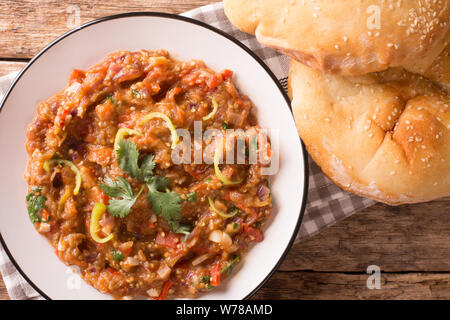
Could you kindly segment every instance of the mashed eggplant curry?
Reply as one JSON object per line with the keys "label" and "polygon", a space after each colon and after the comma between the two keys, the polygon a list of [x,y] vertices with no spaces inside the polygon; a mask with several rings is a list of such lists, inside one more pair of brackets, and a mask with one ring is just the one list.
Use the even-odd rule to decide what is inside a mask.
{"label": "mashed eggplant curry", "polygon": [[[121,51],[111,54],[104,60],[86,71],[74,70],[65,89],[38,105],[36,116],[28,128],[26,148],[30,158],[25,176],[29,186],[29,193],[26,198],[30,218],[36,229],[49,240],[60,260],[80,268],[83,279],[100,291],[119,299],[145,296],[154,299],[191,297],[218,287],[236,265],[240,263],[250,244],[264,240],[261,229],[270,214],[272,203],[266,175],[261,174],[262,162],[249,162],[249,149],[263,149],[254,137],[263,134],[257,123],[252,102],[237,91],[232,81],[232,72],[228,69],[217,74],[200,61],[176,61],[165,51],[142,51],[136,52]],[[244,131],[245,162],[237,164],[220,161],[240,137],[233,129]],[[181,136],[178,130],[183,129],[193,138],[196,124],[200,123],[201,134],[211,128],[227,139],[219,139],[217,134],[201,141],[188,144],[186,135]],[[213,149],[212,162],[194,163],[194,148],[208,148]],[[183,152],[192,151],[191,161],[175,162],[172,155],[181,144],[187,145]],[[266,157],[270,158],[270,145],[267,141],[264,147]]]}

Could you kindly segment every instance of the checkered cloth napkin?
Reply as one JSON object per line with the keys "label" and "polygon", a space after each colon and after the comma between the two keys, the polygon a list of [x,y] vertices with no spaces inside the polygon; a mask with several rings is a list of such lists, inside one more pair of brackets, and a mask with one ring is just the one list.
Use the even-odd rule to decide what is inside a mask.
{"label": "checkered cloth napkin", "polygon": [[[318,166],[309,157],[309,190],[306,210],[301,228],[296,239],[296,243],[316,234],[340,220],[349,216],[361,209],[373,205],[375,201],[359,197],[342,190],[325,177]],[[251,35],[241,32],[231,24],[225,16],[222,3],[218,3],[199,8],[185,13],[182,15],[205,22],[230,34],[243,43],[259,56],[269,67],[279,80],[285,89],[287,89],[289,58],[273,50],[263,46]],[[9,294],[12,299],[37,299],[42,298],[21,276],[9,260],[0,244],[0,269]],[[5,92],[17,73],[0,78],[0,98]],[[301,196],[303,190],[298,190],[298,195]]]}

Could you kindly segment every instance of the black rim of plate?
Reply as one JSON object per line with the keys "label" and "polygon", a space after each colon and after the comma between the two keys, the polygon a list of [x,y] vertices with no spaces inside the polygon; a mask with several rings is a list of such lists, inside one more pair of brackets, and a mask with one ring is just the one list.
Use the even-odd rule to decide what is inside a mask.
{"label": "black rim of plate", "polygon": [[[291,110],[290,100],[277,78],[264,62],[253,52],[241,42],[233,37],[229,34],[223,31],[205,23],[188,17],[160,12],[131,12],[116,15],[108,16],[98,19],[92,21],[82,25],[62,35],[49,44],[43,49],[23,68],[9,88],[0,105],[0,111],[1,111],[10,94],[19,80],[32,64],[38,60],[42,55],[56,44],[67,37],[81,30],[102,22],[118,19],[125,18],[142,16],[155,17],[159,17],[179,20],[200,26],[210,30],[218,34],[231,41],[242,49],[261,65],[271,78],[282,94],[288,106]],[[293,244],[302,222],[305,210],[309,181],[309,177],[307,152],[302,140],[299,137],[303,153],[304,167],[304,186],[302,203],[299,215],[294,232],[289,242],[280,258],[274,267],[267,275],[244,299],[249,299],[268,281],[278,268],[285,258],[289,250]],[[40,294],[47,300],[52,299],[42,291],[24,272],[20,267],[9,250],[0,232],[0,241],[4,249],[12,263],[27,282]]]}

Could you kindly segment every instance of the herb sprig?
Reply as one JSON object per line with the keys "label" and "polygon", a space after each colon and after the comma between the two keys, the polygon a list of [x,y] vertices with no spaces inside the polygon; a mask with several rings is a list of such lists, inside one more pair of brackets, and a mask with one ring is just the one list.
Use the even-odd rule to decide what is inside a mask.
{"label": "herb sprig", "polygon": [[186,196],[186,200],[190,202],[194,202],[197,201],[197,194],[194,190],[194,192],[190,193]]}
{"label": "herb sprig", "polygon": [[137,148],[136,144],[131,141],[125,139],[121,139],[119,143],[119,147],[117,150],[117,159],[119,166],[124,172],[129,174],[132,178],[137,178],[146,182],[153,176],[153,171],[155,167],[154,157],[150,154],[143,159],[140,168],[138,164],[139,156],[139,152]]}
{"label": "herb sprig", "polygon": [[107,209],[110,214],[114,216],[118,216],[121,218],[123,218],[129,214],[132,206],[135,204],[136,200],[142,192],[145,186],[142,186],[140,190],[136,196],[134,196],[134,193],[130,184],[127,180],[121,177],[117,177],[116,180],[112,180],[111,178],[107,177],[104,182],[106,182],[100,185],[101,190],[107,195],[117,199],[111,199],[108,204]]}
{"label": "herb sprig", "polygon": [[124,258],[123,254],[119,251],[113,250],[112,255],[113,260],[116,262],[120,262]]}
{"label": "herb sprig", "polygon": [[[170,180],[162,176],[154,175],[153,171],[156,165],[154,160],[154,156],[150,154],[143,158],[139,166],[139,152],[135,143],[128,140],[122,139],[119,143],[119,147],[117,151],[117,160],[120,168],[132,177],[141,180],[146,184],[148,189],[147,202],[155,213],[161,216],[167,221],[172,232],[188,235],[190,231],[191,227],[180,223],[181,217],[181,199],[180,195],[168,189],[170,185]],[[125,203],[119,202],[111,209],[119,211],[123,210],[128,212],[124,216],[129,213],[131,207],[142,190],[139,193],[136,197],[133,197],[131,186],[128,188],[124,182],[123,189],[126,191],[125,194],[119,194],[122,199],[114,201],[121,201],[126,200]],[[109,195],[109,189],[106,189],[105,193]],[[121,178],[127,183],[125,179]]]}
{"label": "herb sprig", "polygon": [[207,289],[211,289],[214,288],[210,283],[210,278],[212,278],[208,275],[204,276],[203,276],[200,281],[201,283],[205,284],[205,285]]}
{"label": "herb sprig", "polygon": [[239,262],[240,258],[239,256],[236,256],[229,264],[222,268],[221,273],[224,274],[230,274],[236,263]]}
{"label": "herb sprig", "polygon": [[41,189],[39,188],[33,188],[31,192],[26,196],[27,206],[28,213],[31,221],[34,224],[38,222],[47,222],[50,220],[48,219],[44,220],[37,215],[38,212],[45,208],[45,203],[46,199],[41,193]]}

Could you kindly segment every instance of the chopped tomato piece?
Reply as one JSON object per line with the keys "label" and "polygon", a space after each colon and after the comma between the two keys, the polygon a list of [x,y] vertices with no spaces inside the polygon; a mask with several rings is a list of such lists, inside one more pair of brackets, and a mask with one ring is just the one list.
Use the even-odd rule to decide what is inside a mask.
{"label": "chopped tomato piece", "polygon": [[140,227],[140,231],[142,234],[146,234],[150,232],[151,230],[155,228],[155,224],[153,222],[149,221],[147,223],[143,223]]}
{"label": "chopped tomato piece", "polygon": [[230,69],[226,69],[224,70],[223,70],[221,74],[224,81],[225,80],[232,78],[233,74],[233,71],[229,70]]}
{"label": "chopped tomato piece", "polygon": [[44,209],[42,209],[41,219],[43,222],[47,222],[49,221],[49,217],[50,217],[49,213],[45,207]]}
{"label": "chopped tomato piece", "polygon": [[133,241],[127,241],[127,242],[120,244],[119,248],[122,254],[126,257],[130,255],[132,251],[133,243]]}
{"label": "chopped tomato piece", "polygon": [[87,195],[87,199],[93,203],[101,203],[106,204],[108,201],[108,196],[106,196],[100,188],[99,186],[93,186],[92,188],[88,190]]}
{"label": "chopped tomato piece", "polygon": [[106,270],[111,273],[115,275],[118,275],[119,273],[117,270],[111,267],[108,267]]}
{"label": "chopped tomato piece", "polygon": [[109,100],[108,99],[106,103],[100,104],[95,107],[96,114],[99,120],[104,121],[109,121],[113,119],[115,115],[116,110],[114,104]]}
{"label": "chopped tomato piece", "polygon": [[159,232],[157,235],[156,239],[156,243],[160,245],[161,245],[175,249],[177,249],[177,245],[179,244],[180,240],[178,236],[174,233],[170,232],[166,233]]}
{"label": "chopped tomato piece", "polygon": [[182,88],[178,87],[177,87],[173,89],[169,92],[168,97],[169,98],[172,100],[175,100],[175,96],[182,92],[183,91]]}
{"label": "chopped tomato piece", "polygon": [[212,75],[209,79],[207,83],[207,84],[210,90],[211,89],[215,89],[220,83],[219,79],[216,75]]}
{"label": "chopped tomato piece", "polygon": [[109,164],[113,153],[113,149],[109,147],[95,146],[91,147],[90,147],[86,156],[86,159],[90,161],[98,164],[103,167],[105,167]]}
{"label": "chopped tomato piece", "polygon": [[70,114],[70,110],[68,108],[64,108],[66,109],[63,109],[59,116],[59,120],[58,124],[60,128],[64,128],[64,127],[66,123],[66,119],[69,114]]}
{"label": "chopped tomato piece", "polygon": [[77,82],[81,83],[84,80],[85,76],[85,72],[77,69],[74,69],[71,74],[69,80],[69,84],[72,84],[73,82]]}
{"label": "chopped tomato piece", "polygon": [[261,231],[258,229],[248,226],[248,224],[243,224],[243,229],[245,233],[249,236],[252,241],[261,242],[264,238],[264,237]]}
{"label": "chopped tomato piece", "polygon": [[219,286],[220,285],[221,267],[221,263],[219,262],[217,262],[213,267],[211,271],[211,275],[210,284],[215,287]]}

